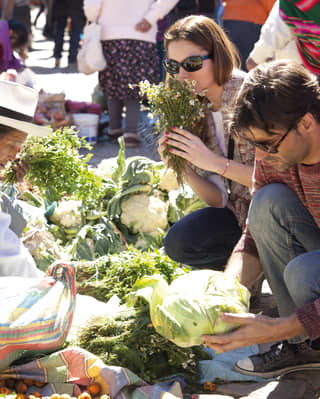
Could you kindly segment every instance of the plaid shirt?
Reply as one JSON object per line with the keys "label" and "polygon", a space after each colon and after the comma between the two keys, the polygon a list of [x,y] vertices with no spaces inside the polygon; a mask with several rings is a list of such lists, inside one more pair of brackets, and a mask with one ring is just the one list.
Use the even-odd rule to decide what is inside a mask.
{"label": "plaid shirt", "polygon": [[[284,172],[280,172],[273,168],[268,164],[262,161],[256,161],[254,175],[254,184],[252,192],[252,196],[263,186],[274,183],[282,183],[290,187],[297,195],[300,200],[314,218],[316,224],[320,227],[320,163],[311,166],[307,166],[300,164],[295,166]],[[309,304],[307,304],[297,310],[297,316],[304,327],[310,339],[314,339],[320,337],[320,298]],[[247,225],[242,237],[236,247],[234,252],[245,252],[257,255],[256,247]]]}

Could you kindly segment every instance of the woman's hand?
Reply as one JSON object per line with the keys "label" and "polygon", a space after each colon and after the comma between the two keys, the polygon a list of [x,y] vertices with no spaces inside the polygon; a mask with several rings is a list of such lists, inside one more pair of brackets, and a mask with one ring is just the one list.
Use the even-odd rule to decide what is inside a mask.
{"label": "woman's hand", "polygon": [[186,130],[178,128],[173,128],[176,133],[168,132],[165,133],[165,144],[171,147],[170,152],[175,155],[180,156],[201,169],[218,173],[223,171],[225,162],[225,158],[214,153],[203,143],[201,139]]}
{"label": "woman's hand", "polygon": [[140,32],[143,33],[147,32],[151,29],[152,25],[145,19],[142,19],[140,22],[135,25],[135,29]]}
{"label": "woman's hand", "polygon": [[158,142],[158,152],[162,161],[166,164],[168,164],[168,160],[167,157],[164,156],[164,152],[167,148],[167,144],[166,142],[167,136],[165,135],[161,137]]}

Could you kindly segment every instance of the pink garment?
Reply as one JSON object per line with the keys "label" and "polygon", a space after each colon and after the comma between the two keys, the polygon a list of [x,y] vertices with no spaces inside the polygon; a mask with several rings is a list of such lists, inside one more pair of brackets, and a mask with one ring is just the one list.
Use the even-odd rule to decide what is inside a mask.
{"label": "pink garment", "polygon": [[7,20],[1,20],[0,23],[0,72],[4,72],[10,69],[21,70],[22,66],[21,62],[17,59],[15,57],[12,50],[9,34],[9,28]]}

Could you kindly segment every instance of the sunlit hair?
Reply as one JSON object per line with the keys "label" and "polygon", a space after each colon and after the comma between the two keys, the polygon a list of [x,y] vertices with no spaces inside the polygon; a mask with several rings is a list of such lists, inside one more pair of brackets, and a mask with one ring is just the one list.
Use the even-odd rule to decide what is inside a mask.
{"label": "sunlit hair", "polygon": [[309,72],[301,65],[293,61],[283,60],[261,64],[249,72],[238,95],[233,111],[231,126],[232,133],[236,136],[241,136],[241,132],[248,128],[259,128],[266,131],[274,129],[287,129],[298,124],[302,117],[308,112],[312,114],[316,120],[320,123],[320,91],[319,82],[317,78]]}
{"label": "sunlit hair", "polygon": [[230,79],[233,68],[239,68],[240,64],[239,56],[235,47],[221,28],[209,17],[192,15],[176,21],[167,31],[164,36],[164,46],[167,53],[170,42],[181,40],[187,40],[197,45],[205,50],[212,55],[213,60],[214,78],[218,85],[223,85]]}

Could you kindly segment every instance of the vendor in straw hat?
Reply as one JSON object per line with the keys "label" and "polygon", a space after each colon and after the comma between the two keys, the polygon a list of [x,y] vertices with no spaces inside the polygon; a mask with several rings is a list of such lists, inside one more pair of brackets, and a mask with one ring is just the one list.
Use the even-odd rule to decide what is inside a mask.
{"label": "vendor in straw hat", "polygon": [[[2,168],[8,161],[13,160],[24,142],[28,134],[36,136],[47,136],[50,132],[49,128],[33,124],[32,122],[38,101],[38,92],[28,87],[16,83],[0,80],[0,167]],[[0,227],[0,277],[7,276],[38,277],[43,274],[37,268],[31,256],[20,240],[19,235],[21,232],[21,223],[15,223],[14,219],[19,215],[8,199],[5,194],[1,194]],[[24,171],[22,169],[18,175],[22,176]]]}

